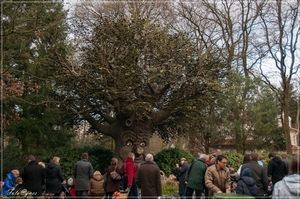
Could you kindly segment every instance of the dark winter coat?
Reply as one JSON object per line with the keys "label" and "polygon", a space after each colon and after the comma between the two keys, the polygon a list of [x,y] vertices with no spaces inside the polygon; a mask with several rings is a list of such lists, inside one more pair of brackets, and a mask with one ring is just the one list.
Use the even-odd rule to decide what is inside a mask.
{"label": "dark winter coat", "polygon": [[[236,193],[239,194],[243,194],[251,196],[257,196],[258,194],[258,190],[256,185],[256,181],[251,177],[251,173],[250,169],[248,168],[247,168],[243,170],[242,177],[241,176],[237,183],[237,189]],[[246,172],[250,174],[247,175]]]}
{"label": "dark winter coat", "polygon": [[100,174],[94,174],[92,178],[90,180],[90,184],[91,188],[90,190],[91,196],[104,196],[105,192],[103,187],[104,181],[104,177]]}
{"label": "dark winter coat", "polygon": [[152,199],[156,199],[159,197],[157,196],[162,196],[161,176],[159,167],[154,164],[151,162],[146,162],[138,168],[137,173],[136,179],[136,183],[141,189],[141,198]]}
{"label": "dark winter coat", "polygon": [[263,166],[259,165],[257,161],[255,160],[251,160],[251,161],[247,163],[242,165],[241,173],[244,169],[249,168],[251,171],[251,176],[256,182],[256,183],[258,190],[258,196],[263,196],[261,195],[267,194],[268,188],[268,178],[266,169]]}
{"label": "dark winter coat", "polygon": [[185,194],[186,184],[186,178],[187,178],[186,176],[188,172],[189,168],[189,165],[186,163],[182,164],[178,169],[177,167],[177,172],[178,170],[180,174],[179,179],[179,194],[181,195]]}
{"label": "dark winter coat", "polygon": [[31,191],[33,195],[37,196],[41,196],[42,194],[42,185],[46,184],[45,183],[46,174],[45,169],[43,166],[39,165],[37,161],[32,161],[24,168],[22,176],[23,182],[25,184],[25,188],[30,191]]}
{"label": "dark winter coat", "polygon": [[46,193],[61,193],[62,189],[63,176],[62,171],[60,166],[52,162],[50,163],[49,163],[46,169]]}
{"label": "dark winter coat", "polygon": [[275,183],[281,180],[288,174],[288,170],[285,163],[278,157],[276,156],[269,162],[268,167],[268,174],[271,175],[271,180],[273,185],[275,185]]}
{"label": "dark winter coat", "polygon": [[114,171],[114,170],[118,173],[120,174],[120,169],[117,165],[113,164],[115,165],[110,165],[107,170],[106,174],[107,182],[106,192],[108,193],[112,193],[116,191],[119,191],[120,187],[120,181],[113,180],[110,175],[110,173]]}
{"label": "dark winter coat", "polygon": [[90,162],[87,161],[87,159],[82,159],[76,163],[74,170],[75,188],[76,191],[85,191],[90,190],[90,178],[92,178],[94,173],[93,168]]}
{"label": "dark winter coat", "polygon": [[203,191],[205,186],[205,175],[206,169],[207,167],[205,163],[202,159],[198,159],[193,163],[189,169],[188,173],[187,182],[187,187],[191,188],[192,189],[199,190]]}

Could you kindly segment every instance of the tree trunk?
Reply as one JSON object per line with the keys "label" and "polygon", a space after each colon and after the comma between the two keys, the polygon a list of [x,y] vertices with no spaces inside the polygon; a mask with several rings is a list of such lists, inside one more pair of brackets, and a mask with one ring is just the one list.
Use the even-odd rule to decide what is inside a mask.
{"label": "tree trunk", "polygon": [[289,116],[289,111],[288,107],[289,103],[289,92],[288,94],[289,88],[286,88],[284,91],[283,108],[283,127],[286,143],[286,148],[287,154],[292,154],[292,150],[291,141],[290,133]]}
{"label": "tree trunk", "polygon": [[118,118],[116,122],[110,125],[101,125],[95,120],[91,117],[86,117],[86,118],[95,130],[96,130],[100,133],[110,136],[114,139],[115,143],[114,157],[119,160],[119,165],[122,165],[126,159],[129,152],[133,152],[135,155],[135,164],[140,165],[144,160],[144,156],[151,151],[149,149],[150,136],[153,129],[153,125],[152,120],[147,119],[141,120],[133,116],[126,119],[122,118]]}

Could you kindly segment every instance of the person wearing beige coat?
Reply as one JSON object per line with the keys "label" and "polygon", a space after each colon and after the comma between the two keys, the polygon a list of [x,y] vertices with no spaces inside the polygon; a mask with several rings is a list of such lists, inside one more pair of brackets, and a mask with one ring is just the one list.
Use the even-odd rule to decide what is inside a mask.
{"label": "person wearing beige coat", "polygon": [[226,166],[227,163],[227,159],[224,155],[220,155],[216,157],[216,163],[213,165],[207,168],[205,175],[205,186],[207,187],[208,191],[208,196],[213,196],[215,192],[216,193],[220,194],[221,193],[231,193],[231,188],[230,186],[231,182],[229,169]]}
{"label": "person wearing beige coat", "polygon": [[95,171],[93,176],[90,180],[90,196],[92,196],[92,198],[98,199],[103,198],[103,197],[105,194],[104,187],[103,189],[104,182],[104,178],[99,171]]}

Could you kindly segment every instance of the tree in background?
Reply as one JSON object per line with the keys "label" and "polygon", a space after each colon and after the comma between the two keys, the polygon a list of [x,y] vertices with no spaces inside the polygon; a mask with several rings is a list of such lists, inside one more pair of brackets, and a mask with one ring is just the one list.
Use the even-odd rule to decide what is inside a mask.
{"label": "tree in background", "polygon": [[1,77],[4,77],[2,81],[3,91],[1,98],[3,101],[3,113],[2,118],[6,118],[3,133],[7,145],[14,146],[6,149],[17,151],[14,157],[8,157],[9,151],[4,152],[4,157],[11,158],[21,159],[31,153],[39,156],[54,148],[64,145],[70,145],[71,139],[74,135],[69,131],[72,126],[72,119],[69,118],[65,109],[59,105],[58,101],[54,100],[57,95],[58,88],[54,79],[49,77],[54,73],[50,69],[58,70],[60,63],[55,62],[57,54],[61,56],[66,56],[69,48],[66,42],[68,26],[66,22],[66,11],[64,11],[62,2],[45,3],[41,2],[2,2],[2,25],[3,51],[2,64],[3,68]]}
{"label": "tree in background", "polygon": [[288,154],[292,154],[289,120],[289,113],[290,93],[293,77],[297,75],[300,68],[299,52],[300,20],[300,0],[286,1],[275,0],[271,2],[267,1],[266,5],[261,10],[261,16],[264,40],[262,41],[265,51],[268,52],[270,57],[275,62],[272,66],[280,78],[280,86],[274,86],[271,82],[271,78],[275,74],[269,74],[262,70],[261,69],[261,74],[264,78],[266,82],[273,90],[275,92],[280,103],[281,111],[281,120],[286,143],[286,150]]}
{"label": "tree in background", "polygon": [[[180,30],[183,23],[185,31],[189,33],[193,39],[198,42],[198,47],[200,52],[209,49],[215,49],[224,61],[226,59],[227,72],[232,75],[223,81],[226,88],[215,102],[216,103],[209,104],[203,112],[199,114],[201,118],[198,122],[193,125],[198,127],[198,131],[189,133],[192,142],[196,140],[195,146],[205,146],[206,153],[208,153],[210,145],[220,146],[225,138],[237,140],[232,144],[237,144],[237,150],[241,152],[246,149],[245,143],[239,142],[240,139],[246,141],[246,131],[245,126],[250,125],[248,122],[251,115],[249,115],[249,96],[254,99],[256,96],[254,82],[258,74],[255,69],[264,55],[259,53],[256,42],[258,35],[257,31],[260,14],[259,10],[264,5],[264,1],[256,2],[246,0],[232,1],[216,1],[204,0],[199,2],[191,1],[181,1],[174,8],[177,18],[177,26]],[[275,119],[270,117],[270,122]]]}
{"label": "tree in background", "polygon": [[[272,131],[278,128],[278,122],[277,118],[278,114],[278,108],[274,94],[271,91],[263,82],[260,78],[245,78],[242,74],[236,73],[229,77],[232,81],[228,88],[222,94],[218,100],[217,104],[219,115],[222,119],[221,125],[218,130],[219,134],[213,138],[215,141],[232,140],[235,145],[238,152],[244,154],[248,150],[263,149],[269,142],[266,141],[274,142],[270,136]],[[246,97],[243,93],[247,93]]]}

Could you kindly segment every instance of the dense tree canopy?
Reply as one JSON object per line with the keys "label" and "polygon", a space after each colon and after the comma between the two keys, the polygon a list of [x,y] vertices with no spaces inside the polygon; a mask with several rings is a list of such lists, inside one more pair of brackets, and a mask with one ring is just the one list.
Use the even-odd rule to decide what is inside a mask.
{"label": "dense tree canopy", "polygon": [[[153,22],[150,18],[144,17],[135,9],[128,9],[128,13],[124,14],[115,8],[104,13],[98,13],[85,18],[76,18],[76,23],[74,23],[75,37],[78,44],[77,65],[72,63],[63,69],[60,78],[55,80],[60,83],[64,101],[76,114],[89,121],[93,128],[99,132],[113,137],[116,142],[116,151],[121,147],[121,143],[136,142],[132,140],[119,140],[122,132],[131,131],[138,134],[145,134],[146,138],[143,144],[148,144],[149,136],[155,132],[166,140],[186,131],[189,126],[188,121],[197,115],[197,111],[202,109],[214,101],[218,93],[222,88],[220,81],[224,76],[226,65],[214,51],[208,51],[200,53],[197,50],[197,44],[191,41],[186,34],[178,32],[174,33],[166,26],[161,23]],[[137,129],[127,130],[132,127]]]}
{"label": "dense tree canopy", "polygon": [[3,114],[1,118],[3,121],[5,132],[3,138],[10,143],[16,144],[19,148],[21,157],[30,153],[41,154],[49,149],[69,142],[71,135],[68,129],[73,122],[67,118],[65,112],[67,110],[59,106],[59,103],[53,100],[55,96],[56,88],[55,82],[50,77],[57,66],[54,53],[60,54],[60,56],[66,56],[68,48],[66,41],[68,27],[65,19],[66,13],[61,2],[57,3],[48,3],[36,2],[28,3],[20,2],[16,2],[2,3],[3,7],[1,15],[2,19],[3,56],[2,81],[3,91],[1,98],[3,101]]}

